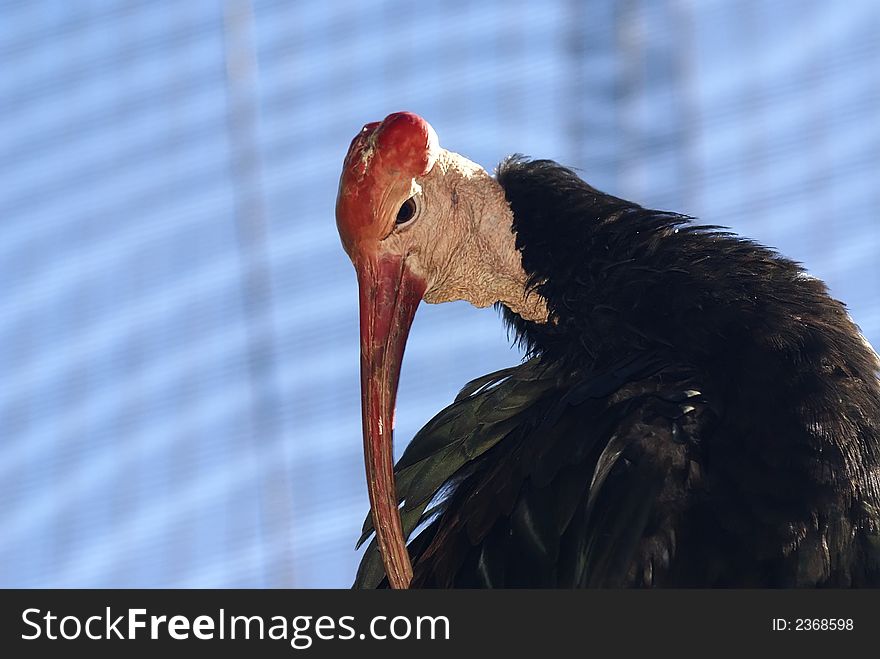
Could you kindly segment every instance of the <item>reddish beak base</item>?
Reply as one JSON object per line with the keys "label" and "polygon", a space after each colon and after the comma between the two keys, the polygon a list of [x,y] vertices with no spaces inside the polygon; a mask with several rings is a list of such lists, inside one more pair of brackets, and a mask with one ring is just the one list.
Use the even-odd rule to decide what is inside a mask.
{"label": "reddish beak base", "polygon": [[402,257],[384,255],[356,263],[359,286],[362,414],[366,476],[374,526],[387,577],[392,588],[408,588],[413,573],[400,519],[393,467],[393,418],[402,359],[409,330],[417,308],[426,290],[426,281],[407,270]]}

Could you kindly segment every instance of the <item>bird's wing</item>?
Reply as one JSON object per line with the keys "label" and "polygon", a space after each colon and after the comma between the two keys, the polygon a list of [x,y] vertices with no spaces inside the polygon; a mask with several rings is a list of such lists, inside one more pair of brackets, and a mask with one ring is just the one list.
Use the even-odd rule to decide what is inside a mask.
{"label": "bird's wing", "polygon": [[[417,527],[436,514],[438,501],[468,472],[468,466],[517,429],[534,403],[554,387],[558,375],[541,367],[538,359],[532,359],[517,367],[502,370],[477,379],[465,386],[455,402],[440,412],[417,433],[395,467],[396,482],[404,534],[409,537]],[[366,551],[354,585],[358,588],[374,588],[381,582],[385,575],[375,538]],[[367,515],[358,547],[373,534],[372,518]]]}
{"label": "bird's wing", "polygon": [[703,479],[701,443],[712,431],[715,413],[698,389],[662,385],[661,378],[652,378],[650,382],[633,383],[616,394],[624,405],[618,412],[619,423],[596,461],[585,505],[576,513],[581,519],[570,525],[570,557],[566,565],[571,572],[563,578],[566,584],[584,587],[652,586],[664,583],[676,564],[681,564],[680,549],[689,545],[685,537],[691,530],[685,526],[700,515],[695,509],[702,505],[706,494]]}
{"label": "bird's wing", "polygon": [[[704,400],[685,375],[672,374],[657,357],[646,353],[599,374],[565,376],[536,359],[469,384],[454,404],[442,411],[417,435],[398,464],[398,490],[405,533],[423,528],[409,544],[417,575],[425,584],[489,586],[542,585],[546,586],[607,585],[634,579],[629,566],[635,559],[657,565],[672,549],[650,533],[658,497],[681,496],[670,483],[689,479],[682,469],[698,472],[690,462],[703,424]],[[376,587],[385,577],[378,551],[372,542],[362,562],[354,587]],[[361,542],[371,535],[372,527],[368,517]],[[639,567],[640,578],[645,578],[645,567]]]}

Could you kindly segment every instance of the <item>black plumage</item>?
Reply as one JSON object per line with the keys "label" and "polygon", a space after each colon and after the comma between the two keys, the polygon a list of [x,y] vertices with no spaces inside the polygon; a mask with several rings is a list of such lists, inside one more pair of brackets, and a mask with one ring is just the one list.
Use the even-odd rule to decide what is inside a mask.
{"label": "black plumage", "polygon": [[[544,324],[527,321],[503,307],[502,312],[529,356],[523,364],[476,380],[418,433],[395,468],[416,587],[735,587],[880,586],[880,389],[877,357],[839,303],[797,264],[756,243],[673,213],[654,211],[599,192],[555,162],[514,157],[500,164],[496,176],[512,208],[517,242],[530,283],[547,301],[551,319]],[[374,541],[363,558],[355,587],[384,585],[384,570]],[[362,541],[373,531],[368,517]]]}

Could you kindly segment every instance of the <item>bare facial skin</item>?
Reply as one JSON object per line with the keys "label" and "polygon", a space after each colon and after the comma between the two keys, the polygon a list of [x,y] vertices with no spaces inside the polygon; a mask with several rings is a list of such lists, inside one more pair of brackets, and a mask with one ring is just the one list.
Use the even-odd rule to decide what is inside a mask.
{"label": "bare facial skin", "polygon": [[382,122],[369,123],[355,136],[344,161],[335,213],[342,243],[357,272],[360,310],[361,389],[365,468],[376,538],[391,587],[408,588],[413,573],[400,519],[393,467],[393,414],[404,346],[417,306],[422,299],[434,303],[464,299],[481,308],[499,302],[530,321],[547,322],[546,302],[536,293],[526,292],[527,278],[512,228],[513,215],[500,186],[481,167],[457,154],[443,150],[432,127],[415,114],[400,111],[387,116]]}
{"label": "bare facial skin", "polygon": [[407,200],[406,196],[384,206],[393,210],[391,217],[382,219],[390,228],[390,234],[379,243],[379,253],[405,254],[406,266],[429,282],[423,299],[431,304],[465,299],[477,307],[485,307],[500,302],[525,319],[543,323],[547,321],[548,312],[544,298],[532,291],[526,292],[527,277],[522,266],[521,255],[515,246],[515,235],[512,229],[512,213],[500,186],[483,168],[460,155],[441,148],[437,161],[427,174],[413,181],[415,212],[410,220],[402,224],[395,224],[398,209]]}

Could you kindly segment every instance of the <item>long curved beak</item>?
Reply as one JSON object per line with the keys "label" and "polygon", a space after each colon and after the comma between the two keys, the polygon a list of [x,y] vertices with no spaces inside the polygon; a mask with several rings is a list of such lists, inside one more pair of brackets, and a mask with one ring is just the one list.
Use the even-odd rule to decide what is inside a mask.
{"label": "long curved beak", "polygon": [[408,333],[417,308],[426,289],[425,281],[408,270],[402,257],[384,255],[364,259],[355,264],[359,286],[362,412],[365,466],[374,527],[388,580],[392,588],[407,588],[412,578],[412,568],[401,524],[393,468],[393,431],[394,411],[401,364]]}

